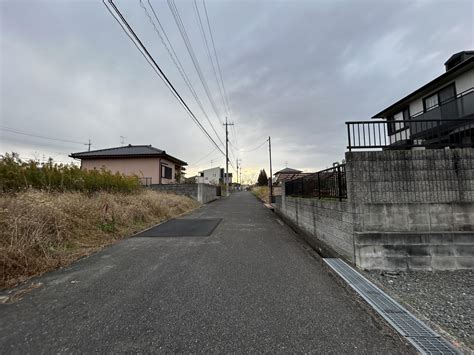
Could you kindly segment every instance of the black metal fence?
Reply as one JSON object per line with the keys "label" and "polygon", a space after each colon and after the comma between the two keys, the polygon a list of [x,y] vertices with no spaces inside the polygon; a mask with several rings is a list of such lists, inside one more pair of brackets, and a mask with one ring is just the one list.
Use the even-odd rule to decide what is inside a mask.
{"label": "black metal fence", "polygon": [[401,149],[415,147],[442,148],[443,147],[474,147],[474,118],[464,119],[420,119],[415,116],[408,120],[360,121],[346,122],[348,139],[348,150],[357,149],[372,149],[376,148],[393,149]]}
{"label": "black metal fence", "polygon": [[290,196],[320,198],[336,198],[340,200],[347,198],[347,189],[345,163],[331,168],[327,169],[293,180],[285,182],[285,195]]}

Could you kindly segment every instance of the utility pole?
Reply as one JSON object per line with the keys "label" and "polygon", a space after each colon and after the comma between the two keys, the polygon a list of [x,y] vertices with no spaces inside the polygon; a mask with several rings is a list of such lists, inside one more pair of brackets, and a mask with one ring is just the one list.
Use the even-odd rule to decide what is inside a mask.
{"label": "utility pole", "polygon": [[228,141],[229,143],[228,134],[228,126],[234,125],[232,123],[228,123],[227,121],[227,117],[226,116],[226,121],[224,125],[226,129],[226,171],[225,182],[227,194],[229,193],[229,178],[228,167],[229,163],[228,152]]}
{"label": "utility pole", "polygon": [[127,137],[123,136],[120,136],[120,140],[121,146],[124,146],[125,144],[125,138]]}
{"label": "utility pole", "polygon": [[88,151],[90,151],[91,145],[91,141],[89,138],[88,143]]}
{"label": "utility pole", "polygon": [[236,159],[236,176],[237,174],[236,178],[236,182],[238,185],[239,169],[239,161],[240,160]]}
{"label": "utility pole", "polygon": [[272,164],[271,145],[271,139],[270,135],[268,139],[269,145],[269,157],[270,171],[269,182],[270,186],[269,199],[269,203],[271,204],[273,200],[273,191],[272,172]]}

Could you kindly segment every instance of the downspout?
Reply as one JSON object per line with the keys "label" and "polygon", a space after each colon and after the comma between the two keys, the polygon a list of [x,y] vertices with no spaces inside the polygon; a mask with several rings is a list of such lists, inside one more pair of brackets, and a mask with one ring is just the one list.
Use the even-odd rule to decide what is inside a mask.
{"label": "downspout", "polygon": [[161,186],[162,182],[162,178],[161,174],[162,170],[161,163],[161,158],[159,158],[159,172],[158,176],[159,178],[159,182],[158,182]]}

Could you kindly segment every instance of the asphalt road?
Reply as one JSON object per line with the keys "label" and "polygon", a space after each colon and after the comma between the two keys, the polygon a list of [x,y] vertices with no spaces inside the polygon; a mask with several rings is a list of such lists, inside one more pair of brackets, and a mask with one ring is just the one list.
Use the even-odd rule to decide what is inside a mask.
{"label": "asphalt road", "polygon": [[34,280],[44,285],[27,294],[18,302],[0,306],[0,352],[7,353],[136,352],[289,353],[302,352],[339,354],[344,353],[405,353],[414,351],[379,319],[374,315],[323,266],[321,260],[307,251],[292,231],[248,192],[242,192],[203,207],[191,214],[188,218],[224,218],[210,237],[130,238],[65,268]]}

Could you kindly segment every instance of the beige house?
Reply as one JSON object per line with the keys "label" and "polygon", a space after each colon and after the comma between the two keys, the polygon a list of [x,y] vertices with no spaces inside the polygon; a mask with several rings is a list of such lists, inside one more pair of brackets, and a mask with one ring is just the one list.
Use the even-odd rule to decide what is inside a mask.
{"label": "beige house", "polygon": [[75,153],[71,154],[70,157],[81,160],[81,169],[100,169],[104,168],[114,173],[117,172],[128,175],[136,175],[141,178],[143,185],[160,184],[167,184],[176,183],[183,174],[184,167],[187,163],[167,154],[166,151],[155,148],[150,145],[130,145],[126,146]]}

